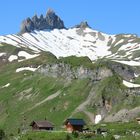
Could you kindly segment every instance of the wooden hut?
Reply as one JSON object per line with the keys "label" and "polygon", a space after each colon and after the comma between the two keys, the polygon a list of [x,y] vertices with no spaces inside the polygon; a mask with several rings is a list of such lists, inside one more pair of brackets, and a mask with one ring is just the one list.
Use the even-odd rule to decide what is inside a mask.
{"label": "wooden hut", "polygon": [[71,132],[75,131],[79,131],[82,132],[83,130],[84,124],[85,126],[85,121],[82,119],[68,118],[70,119],[68,119],[64,122],[65,128],[66,126],[67,131]]}
{"label": "wooden hut", "polygon": [[53,130],[54,127],[52,123],[46,120],[42,121],[34,121],[29,125],[32,126],[32,130]]}

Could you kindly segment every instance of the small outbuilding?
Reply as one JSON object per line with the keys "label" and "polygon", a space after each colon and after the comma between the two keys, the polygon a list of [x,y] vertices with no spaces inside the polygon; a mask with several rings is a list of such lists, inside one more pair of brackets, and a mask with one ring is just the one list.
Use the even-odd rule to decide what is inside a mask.
{"label": "small outbuilding", "polygon": [[32,126],[32,130],[53,130],[54,126],[52,123],[46,120],[42,121],[34,121],[29,125]]}
{"label": "small outbuilding", "polygon": [[82,132],[83,130],[84,124],[85,126],[85,121],[82,119],[68,118],[70,119],[68,119],[64,122],[65,128],[66,126],[67,131],[71,132],[75,131],[79,131]]}

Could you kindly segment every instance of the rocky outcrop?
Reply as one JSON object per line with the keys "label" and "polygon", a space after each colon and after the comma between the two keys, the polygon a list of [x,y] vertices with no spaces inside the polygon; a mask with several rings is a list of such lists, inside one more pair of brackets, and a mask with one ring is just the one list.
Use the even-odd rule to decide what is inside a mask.
{"label": "rocky outcrop", "polygon": [[125,80],[129,81],[130,80],[134,79],[135,78],[134,73],[135,73],[133,67],[119,63],[110,62],[108,65],[109,68],[113,70],[111,71],[114,71],[116,73]]}
{"label": "rocky outcrop", "polygon": [[116,122],[120,121],[125,122],[129,122],[129,121],[134,119],[135,118],[139,116],[140,112],[140,107],[135,107],[135,108],[128,110],[130,109],[123,109],[117,112],[118,113],[114,113],[112,114],[107,116],[104,120],[106,122]]}
{"label": "rocky outcrop", "polygon": [[89,27],[90,29],[90,27],[87,22],[88,21],[84,21],[79,24],[73,27],[76,28],[85,28]]}
{"label": "rocky outcrop", "polygon": [[42,14],[39,18],[37,15],[36,15],[31,18],[33,19],[29,18],[28,18],[22,22],[21,27],[20,33],[30,32],[34,30],[40,30],[49,29],[49,30],[57,28],[57,29],[61,29],[65,28],[63,21],[58,17],[52,9],[49,9],[47,12],[46,16],[44,18]]}
{"label": "rocky outcrop", "polygon": [[92,80],[94,82],[99,81],[107,77],[112,76],[112,71],[106,68],[103,68],[96,70],[97,69],[93,70],[89,69],[82,66],[76,67],[78,68],[72,68],[70,65],[66,64],[60,63],[58,64],[47,64],[46,66],[42,67],[38,70],[39,72],[45,74],[47,76],[53,77],[56,78],[62,77],[69,80],[76,79],[81,79],[88,78]]}

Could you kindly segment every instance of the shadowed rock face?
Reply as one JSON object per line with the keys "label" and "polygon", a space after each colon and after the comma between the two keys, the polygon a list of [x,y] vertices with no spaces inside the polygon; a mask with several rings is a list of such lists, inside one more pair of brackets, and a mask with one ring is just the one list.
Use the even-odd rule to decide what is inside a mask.
{"label": "shadowed rock face", "polygon": [[63,21],[57,16],[53,10],[49,9],[47,12],[46,16],[44,18],[42,14],[38,19],[37,15],[33,16],[32,19],[28,18],[22,22],[21,27],[20,33],[30,32],[34,30],[38,30],[51,29],[61,29],[65,28]]}
{"label": "shadowed rock face", "polygon": [[22,22],[21,27],[21,33],[30,32],[34,30],[34,25],[33,21],[29,18],[28,18]]}

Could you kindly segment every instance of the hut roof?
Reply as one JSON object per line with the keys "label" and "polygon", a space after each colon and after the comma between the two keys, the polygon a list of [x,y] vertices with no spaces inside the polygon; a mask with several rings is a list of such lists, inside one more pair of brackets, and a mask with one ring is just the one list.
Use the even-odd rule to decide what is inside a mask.
{"label": "hut roof", "polygon": [[82,119],[68,118],[70,119],[68,119],[64,122],[65,126],[68,122],[69,123],[73,125],[85,125],[85,121]]}
{"label": "hut roof", "polygon": [[37,124],[38,127],[54,127],[52,123],[48,121],[44,120],[46,121],[34,121],[29,125],[32,126],[35,124]]}

